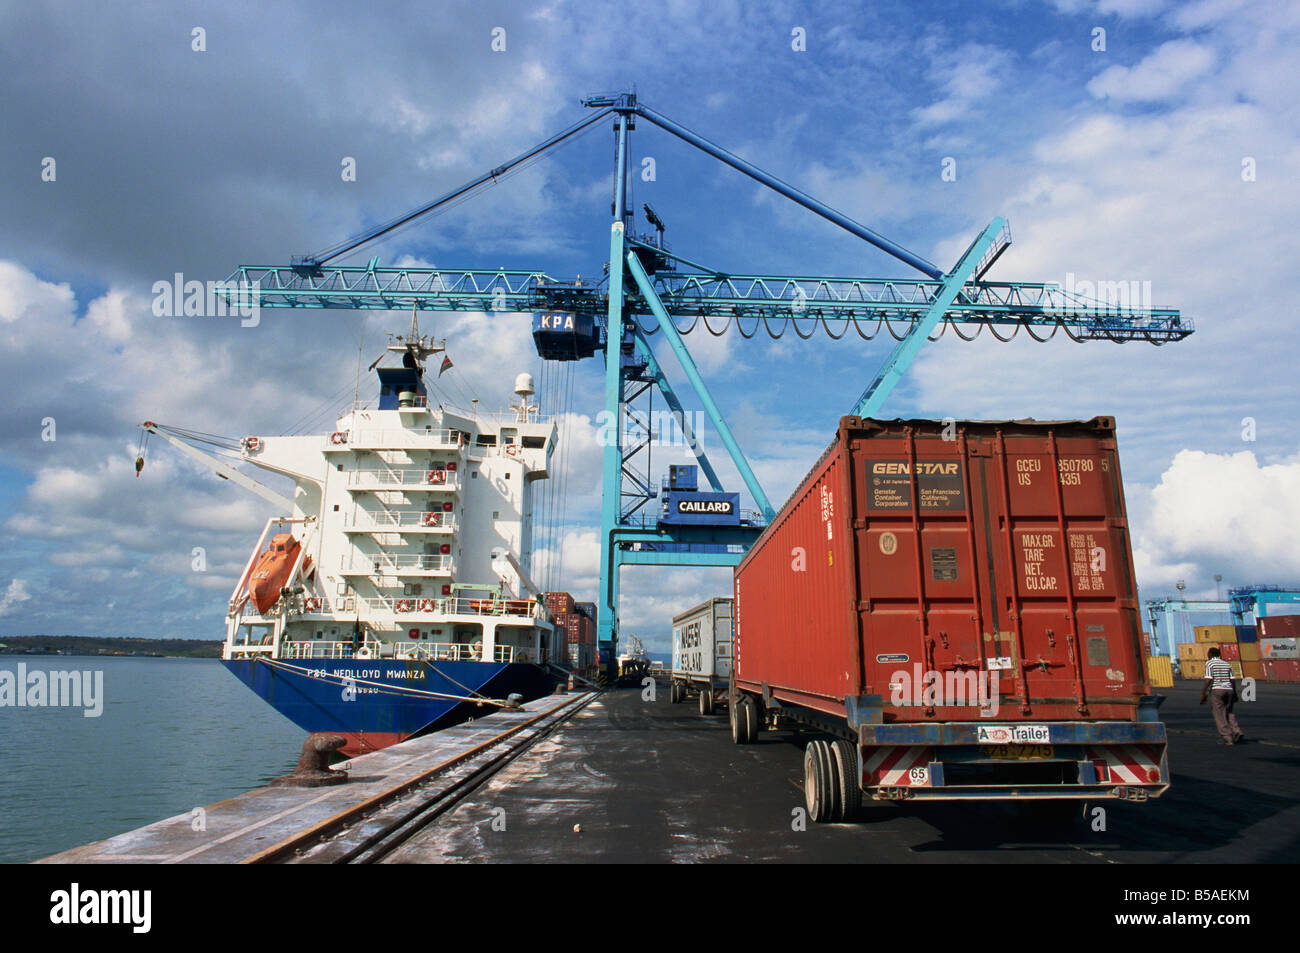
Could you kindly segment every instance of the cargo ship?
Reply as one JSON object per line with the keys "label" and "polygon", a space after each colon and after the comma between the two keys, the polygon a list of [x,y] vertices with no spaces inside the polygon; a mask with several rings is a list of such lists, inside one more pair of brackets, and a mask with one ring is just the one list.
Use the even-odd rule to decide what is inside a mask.
{"label": "cargo ship", "polygon": [[429,401],[424,374],[427,360],[445,348],[420,334],[414,315],[409,336],[393,338],[377,365],[378,399],[353,403],[328,433],[297,436],[245,436],[232,449],[240,462],[293,480],[293,495],[285,497],[181,438],[188,433],[147,421],[143,426],[223,476],[277,504],[282,512],[268,520],[228,601],[223,658],[225,666],[255,693],[304,730],[343,735],[348,756],[390,746],[408,737],[538,697],[552,690],[569,659],[568,646],[531,577],[535,504],[558,441],[555,423],[539,414],[531,376],[521,373],[514,382],[518,404],[496,414],[458,410]]}

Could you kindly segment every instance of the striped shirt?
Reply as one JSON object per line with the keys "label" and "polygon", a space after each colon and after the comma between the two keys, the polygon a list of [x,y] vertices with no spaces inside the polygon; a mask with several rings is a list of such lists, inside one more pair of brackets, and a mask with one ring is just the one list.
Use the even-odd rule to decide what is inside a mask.
{"label": "striped shirt", "polygon": [[1229,663],[1221,658],[1207,660],[1205,668],[1205,678],[1211,680],[1210,690],[1232,690],[1233,671]]}

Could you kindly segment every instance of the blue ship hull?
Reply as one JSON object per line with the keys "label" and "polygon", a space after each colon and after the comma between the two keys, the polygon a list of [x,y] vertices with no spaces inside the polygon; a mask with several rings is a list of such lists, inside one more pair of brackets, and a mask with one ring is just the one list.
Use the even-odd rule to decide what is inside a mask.
{"label": "blue ship hull", "polygon": [[[460,700],[477,694],[499,700],[518,693],[526,702],[552,691],[557,678],[541,667],[530,663],[507,663],[333,659],[297,659],[276,664],[257,659],[227,659],[222,663],[257,695],[304,730],[342,735],[347,740],[342,752],[349,756],[383,748],[422,732],[430,731],[498,710],[493,706]],[[453,698],[402,693],[404,688]],[[354,692],[342,679],[357,679]],[[391,686],[391,691],[365,682]]]}

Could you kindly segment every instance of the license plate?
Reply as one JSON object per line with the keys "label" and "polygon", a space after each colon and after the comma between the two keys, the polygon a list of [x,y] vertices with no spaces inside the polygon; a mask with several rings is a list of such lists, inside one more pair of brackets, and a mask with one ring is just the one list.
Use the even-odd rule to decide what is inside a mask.
{"label": "license plate", "polygon": [[981,753],[988,757],[1001,760],[1019,760],[1050,759],[1054,757],[1054,748],[1050,745],[1039,745],[1010,744],[1006,745],[985,745],[980,748]]}
{"label": "license plate", "polygon": [[981,744],[996,745],[1023,744],[1045,744],[1050,742],[1050,731],[1048,725],[1016,724],[1003,724],[999,725],[981,725],[978,729],[977,742]]}

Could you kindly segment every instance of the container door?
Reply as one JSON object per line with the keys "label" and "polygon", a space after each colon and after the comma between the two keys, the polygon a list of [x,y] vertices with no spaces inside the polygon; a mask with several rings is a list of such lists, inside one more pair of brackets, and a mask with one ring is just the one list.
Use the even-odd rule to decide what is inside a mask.
{"label": "container door", "polygon": [[1132,695],[1145,689],[1146,678],[1139,652],[1140,629],[1117,458],[1113,439],[1044,430],[1043,434],[996,436],[987,495],[998,529],[994,555],[997,578],[1007,581],[999,592],[999,612],[1010,630],[1018,700],[1037,717],[1070,718],[1085,714],[1104,717],[1106,705],[1132,705]]}
{"label": "container door", "polygon": [[714,627],[715,639],[714,664],[714,673],[717,678],[729,679],[731,675],[733,631],[732,608],[730,601],[715,603]]}
{"label": "container door", "polygon": [[902,428],[854,440],[855,539],[866,690],[899,707],[918,709],[914,717],[975,719],[986,696],[981,694],[986,651],[982,637],[987,630],[986,553],[974,544],[971,475],[965,439],[943,439],[943,435]]}

